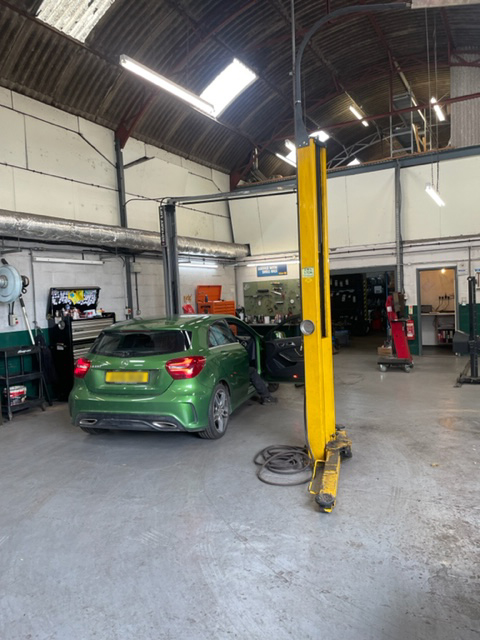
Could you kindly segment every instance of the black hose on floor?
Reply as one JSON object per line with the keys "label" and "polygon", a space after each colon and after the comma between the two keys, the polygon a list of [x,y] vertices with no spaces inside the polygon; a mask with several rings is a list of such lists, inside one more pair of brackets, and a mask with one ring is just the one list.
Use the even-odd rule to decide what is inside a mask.
{"label": "black hose on floor", "polygon": [[[282,486],[293,486],[308,483],[311,478],[312,461],[309,455],[307,447],[280,445],[271,445],[258,452],[254,458],[254,463],[259,467],[257,471],[257,477],[263,482],[271,485]],[[307,476],[301,480],[297,481],[291,481],[277,482],[267,476],[268,473],[289,476],[299,474],[308,472]]]}

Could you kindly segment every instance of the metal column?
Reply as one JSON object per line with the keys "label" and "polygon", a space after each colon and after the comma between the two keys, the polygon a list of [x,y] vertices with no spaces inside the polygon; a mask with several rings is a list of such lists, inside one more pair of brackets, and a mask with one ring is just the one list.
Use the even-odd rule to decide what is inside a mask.
{"label": "metal column", "polygon": [[167,200],[160,207],[159,211],[161,243],[163,248],[163,264],[165,291],[166,315],[171,316],[181,314],[180,305],[179,278],[177,243],[176,218],[176,208],[173,201]]}
{"label": "metal column", "polygon": [[[120,140],[116,135],[115,140],[116,168],[119,209],[120,225],[127,229],[128,225],[126,207],[125,180],[124,175],[123,154]],[[132,282],[131,261],[130,256],[125,256],[126,287],[127,301],[127,307],[125,310],[125,315],[127,319],[133,318],[133,303]]]}

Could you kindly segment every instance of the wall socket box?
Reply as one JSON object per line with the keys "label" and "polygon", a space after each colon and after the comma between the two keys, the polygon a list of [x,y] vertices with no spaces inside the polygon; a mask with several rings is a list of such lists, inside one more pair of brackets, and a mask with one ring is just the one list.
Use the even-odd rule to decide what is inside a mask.
{"label": "wall socket box", "polygon": [[9,314],[8,317],[8,322],[9,326],[15,326],[19,323],[17,315],[13,314]]}

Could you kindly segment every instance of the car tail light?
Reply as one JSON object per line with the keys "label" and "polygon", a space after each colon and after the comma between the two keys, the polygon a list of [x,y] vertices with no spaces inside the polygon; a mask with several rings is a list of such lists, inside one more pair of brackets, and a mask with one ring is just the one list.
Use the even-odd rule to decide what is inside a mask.
{"label": "car tail light", "polygon": [[91,362],[87,359],[83,358],[79,358],[76,363],[74,369],[74,377],[83,379],[88,372],[91,366]]}
{"label": "car tail light", "polygon": [[166,363],[166,369],[170,375],[175,380],[195,378],[203,369],[206,363],[206,358],[202,356],[192,356],[190,357],[177,358],[171,360]]}

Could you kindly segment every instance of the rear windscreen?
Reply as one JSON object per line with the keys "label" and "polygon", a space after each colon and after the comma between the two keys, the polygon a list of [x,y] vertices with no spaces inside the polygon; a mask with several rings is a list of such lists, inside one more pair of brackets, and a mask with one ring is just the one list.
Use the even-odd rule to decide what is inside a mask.
{"label": "rear windscreen", "polygon": [[100,334],[92,348],[90,353],[102,355],[123,357],[156,355],[169,354],[184,351],[190,348],[191,344],[191,335],[189,332],[180,330],[165,330],[165,331],[131,332],[107,332]]}

